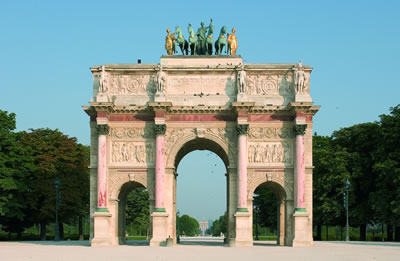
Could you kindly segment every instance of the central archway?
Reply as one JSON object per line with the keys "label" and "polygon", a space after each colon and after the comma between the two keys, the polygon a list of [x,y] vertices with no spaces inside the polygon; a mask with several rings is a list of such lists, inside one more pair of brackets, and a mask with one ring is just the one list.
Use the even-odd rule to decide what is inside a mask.
{"label": "central archway", "polygon": [[[229,168],[229,159],[227,154],[223,147],[213,140],[206,138],[195,138],[188,141],[182,145],[176,154],[174,164],[175,170],[177,170],[185,156],[195,151],[208,151],[220,158],[224,167],[223,173],[219,173],[215,175],[225,174],[226,179],[225,183],[225,187],[219,188],[226,191],[226,212],[229,213],[229,188],[228,175],[227,175]],[[178,173],[176,173],[174,183],[174,210],[176,214],[177,208],[177,189]],[[205,243],[205,245],[214,244],[219,244],[216,242],[212,242],[208,243]],[[226,231],[229,232],[228,225],[229,224],[228,220],[226,221],[227,226]],[[195,244],[203,245],[205,242],[196,242]],[[179,175],[186,175],[183,173],[179,173]],[[174,224],[176,224],[176,218],[175,216]],[[227,220],[229,219],[229,215],[227,215]],[[223,211],[220,215],[224,215]],[[227,237],[227,233],[225,233],[225,237]],[[205,161],[205,164],[210,163]],[[175,229],[176,232],[176,226]]]}

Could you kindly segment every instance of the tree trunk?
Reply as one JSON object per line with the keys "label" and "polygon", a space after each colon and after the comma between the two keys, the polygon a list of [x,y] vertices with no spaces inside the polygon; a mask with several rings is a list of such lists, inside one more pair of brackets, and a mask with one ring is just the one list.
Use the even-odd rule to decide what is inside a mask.
{"label": "tree trunk", "polygon": [[40,240],[45,241],[46,239],[46,224],[45,222],[41,222],[40,225]]}
{"label": "tree trunk", "polygon": [[340,238],[342,242],[343,240],[343,228],[344,227],[340,226],[340,231],[341,237]]}
{"label": "tree trunk", "polygon": [[10,241],[12,236],[12,235],[11,231],[8,231],[8,233],[7,237],[8,241]]}
{"label": "tree trunk", "polygon": [[64,240],[64,229],[63,222],[59,222],[59,236],[60,240]]}
{"label": "tree trunk", "polygon": [[393,241],[393,226],[391,225],[387,225],[387,241]]}
{"label": "tree trunk", "polygon": [[322,225],[318,224],[317,227],[317,233],[316,240],[322,240]]}
{"label": "tree trunk", "polygon": [[395,229],[395,241],[400,242],[400,226],[396,226]]}
{"label": "tree trunk", "polygon": [[17,240],[22,240],[22,231],[18,231],[17,234]]}
{"label": "tree trunk", "polygon": [[84,240],[83,229],[83,217],[81,216],[78,217],[79,229],[79,240]]}
{"label": "tree trunk", "polygon": [[367,225],[366,224],[362,224],[361,226],[360,224],[360,241],[366,241],[366,229]]}
{"label": "tree trunk", "polygon": [[330,226],[326,225],[326,240],[327,242],[329,240],[329,236],[328,231],[329,227]]}

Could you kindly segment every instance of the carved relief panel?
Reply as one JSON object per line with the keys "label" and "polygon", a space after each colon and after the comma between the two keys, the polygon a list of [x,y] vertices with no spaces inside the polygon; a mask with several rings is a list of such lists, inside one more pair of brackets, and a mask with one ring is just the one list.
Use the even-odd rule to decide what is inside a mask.
{"label": "carved relief panel", "polygon": [[142,95],[155,94],[156,87],[154,75],[113,75],[109,74],[106,78],[105,83],[103,87],[104,92],[111,95],[128,95],[133,94]]}
{"label": "carved relief panel", "polygon": [[293,163],[293,147],[291,143],[285,141],[281,142],[248,142],[248,163],[252,164],[253,163]]}
{"label": "carved relief panel", "polygon": [[118,141],[113,141],[111,144],[111,163],[114,164],[126,163],[138,165],[145,164],[154,164],[154,144],[149,142],[145,143],[145,142]]}
{"label": "carved relief panel", "polygon": [[294,98],[294,87],[292,73],[288,73],[284,75],[248,75],[246,79],[247,83],[247,89],[249,95],[258,95],[275,96],[279,96],[290,97]]}

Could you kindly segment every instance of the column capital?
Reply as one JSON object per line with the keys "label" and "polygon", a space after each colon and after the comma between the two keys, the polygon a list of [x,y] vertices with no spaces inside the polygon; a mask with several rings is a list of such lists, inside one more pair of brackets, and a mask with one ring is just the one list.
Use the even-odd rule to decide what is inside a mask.
{"label": "column capital", "polygon": [[100,124],[96,126],[97,134],[100,135],[108,135],[109,133],[109,129],[110,129],[108,125],[106,124]]}
{"label": "column capital", "polygon": [[166,125],[164,124],[157,124],[155,125],[154,126],[154,132],[156,136],[163,135],[165,135],[166,129]]}
{"label": "column capital", "polygon": [[301,135],[302,137],[305,133],[306,127],[307,129],[307,124],[298,124],[294,126],[294,131],[296,135]]}
{"label": "column capital", "polygon": [[237,134],[238,136],[241,135],[247,135],[248,130],[249,126],[248,124],[238,124],[236,127]]}

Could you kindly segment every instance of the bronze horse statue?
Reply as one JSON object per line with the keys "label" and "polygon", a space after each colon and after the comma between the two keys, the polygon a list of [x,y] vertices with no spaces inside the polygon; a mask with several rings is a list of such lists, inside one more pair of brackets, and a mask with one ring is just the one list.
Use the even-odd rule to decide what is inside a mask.
{"label": "bronze horse statue", "polygon": [[177,35],[176,41],[180,48],[182,53],[182,55],[188,55],[188,41],[184,39],[182,31],[180,27],[176,25],[175,32],[178,36]]}
{"label": "bronze horse statue", "polygon": [[215,43],[215,55],[223,54],[222,53],[223,49],[226,45],[226,39],[225,34],[227,30],[226,26],[223,26],[221,29],[219,36],[216,42]]}

